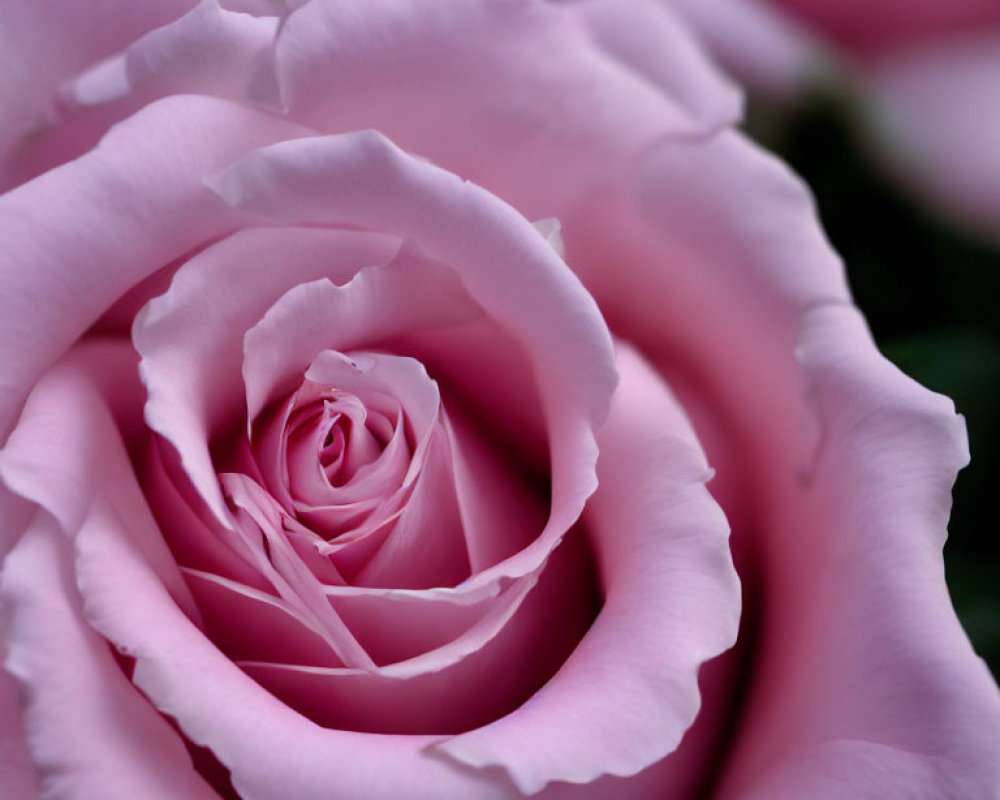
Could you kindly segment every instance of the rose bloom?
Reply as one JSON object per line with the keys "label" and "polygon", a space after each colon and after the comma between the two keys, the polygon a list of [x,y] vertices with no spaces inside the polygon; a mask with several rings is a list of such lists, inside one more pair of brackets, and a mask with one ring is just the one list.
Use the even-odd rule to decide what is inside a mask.
{"label": "rose bloom", "polygon": [[944,582],[941,554],[955,473],[968,459],[963,424],[948,400],[918,387],[878,354],[817,223],[808,191],[781,165],[735,131],[740,98],[666,9],[640,0],[551,4],[534,0],[222,2],[6,0],[0,30],[3,195],[0,199],[0,501],[4,651],[0,793],[5,798],[546,798],[834,798],[986,800],[1000,788],[1000,698],[955,618]]}
{"label": "rose bloom", "polygon": [[866,136],[876,156],[902,185],[952,221],[994,242],[1000,242],[1000,35],[1000,4],[993,0],[664,0],[691,21],[718,60],[735,76],[769,100],[788,105],[815,83],[844,87],[860,101]]}

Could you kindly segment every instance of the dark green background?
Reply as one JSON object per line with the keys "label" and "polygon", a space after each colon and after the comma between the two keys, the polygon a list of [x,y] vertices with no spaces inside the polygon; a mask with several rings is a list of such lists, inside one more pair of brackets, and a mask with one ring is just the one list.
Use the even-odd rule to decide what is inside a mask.
{"label": "dark green background", "polygon": [[968,423],[972,462],[960,475],[954,489],[954,505],[945,554],[947,579],[958,614],[976,649],[987,661],[996,676],[1000,676],[1000,545],[996,502],[1000,472],[1000,249],[946,222],[914,201],[879,170],[875,153],[867,144],[856,108],[849,97],[829,91],[814,93],[792,110],[776,111],[751,102],[746,129],[760,142],[780,155],[808,182],[816,195],[824,227],[845,261],[856,302],[864,311],[881,350],[907,373],[934,390],[950,396]]}

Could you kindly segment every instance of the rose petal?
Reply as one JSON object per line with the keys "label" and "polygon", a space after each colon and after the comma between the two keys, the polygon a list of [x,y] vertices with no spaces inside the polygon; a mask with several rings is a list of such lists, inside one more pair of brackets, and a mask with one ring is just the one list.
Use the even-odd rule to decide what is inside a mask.
{"label": "rose petal", "polygon": [[310,628],[310,622],[292,606],[271,594],[209,573],[182,568],[183,573],[205,619],[206,629],[211,640],[233,659],[272,660],[287,663],[302,663],[326,667],[343,665],[323,638]]}
{"label": "rose petal", "polygon": [[438,586],[456,586],[470,576],[469,559],[456,497],[450,459],[450,450],[442,429],[438,428],[430,442],[422,469],[414,484],[412,492],[391,530],[378,550],[355,576],[353,583],[363,586],[410,588],[428,588]]}
{"label": "rose petal", "polygon": [[[728,518],[736,531],[759,525],[760,499],[786,490],[788,471],[804,470],[814,435],[814,423],[804,406],[794,350],[802,310],[816,304],[844,301],[848,296],[841,262],[821,233],[810,193],[787,167],[735,132],[727,131],[709,141],[688,144],[665,142],[648,153],[633,184],[623,185],[619,199],[611,192],[578,217],[565,220],[564,231],[568,259],[600,302],[612,329],[639,346],[669,379],[710,449],[710,461],[719,473],[712,490],[725,498]],[[743,536],[735,536],[734,548],[742,547]],[[774,480],[781,489],[762,484]]]}
{"label": "rose petal", "polygon": [[860,313],[844,303],[818,308],[805,316],[799,351],[811,406],[821,425],[820,443],[809,486],[789,497],[774,535],[789,543],[768,564],[768,587],[759,670],[739,741],[720,797],[761,798],[788,796],[844,798],[989,797],[1000,783],[1000,697],[985,665],[976,658],[951,606],[940,558],[955,473],[969,459],[963,427],[949,400],[922,389],[877,353]]}
{"label": "rose petal", "polygon": [[533,227],[508,206],[477,187],[403,153],[377,133],[363,132],[284,143],[255,152],[212,179],[212,185],[234,206],[277,223],[350,224],[389,232],[417,241],[430,258],[455,268],[471,297],[521,341],[533,364],[544,405],[552,454],[552,516],[536,542],[513,557],[471,578],[471,584],[483,585],[502,575],[523,575],[537,569],[563,532],[577,517],[595,482],[588,464],[597,456],[592,431],[603,415],[614,378],[607,333],[596,306]]}
{"label": "rose petal", "polygon": [[[134,679],[161,711],[175,718],[186,735],[196,743],[208,747],[231,772],[233,784],[242,797],[257,798],[293,796],[307,800],[347,800],[362,796],[380,800],[396,800],[403,796],[426,800],[443,797],[509,798],[510,793],[496,777],[459,771],[420,752],[433,737],[370,735],[319,728],[262,689],[210,643],[175,607],[147,566],[127,545],[127,533],[108,527],[88,528],[77,568],[88,603],[88,616],[101,631],[136,660]],[[344,771],[345,759],[352,767]]]}
{"label": "rose petal", "polygon": [[509,557],[530,543],[544,527],[546,512],[543,493],[533,491],[534,487],[514,462],[503,458],[498,442],[486,440],[484,436],[455,404],[450,404],[447,410],[445,425],[451,450],[451,466],[463,533],[472,571],[477,573]]}
{"label": "rose petal", "polygon": [[[4,731],[0,739],[0,789],[8,800],[32,800],[39,797],[36,770],[27,747],[20,704],[18,687],[13,677],[6,671],[0,669],[0,730]],[[10,641],[7,629],[9,612],[5,610],[4,641]],[[0,652],[5,664],[7,660],[6,643]],[[2,595],[3,578],[0,574],[0,598]]]}
{"label": "rose petal", "polygon": [[817,81],[829,67],[834,55],[822,37],[794,17],[783,12],[768,0],[664,0],[691,24],[715,59],[733,76],[749,89],[763,94],[772,100],[794,101],[811,81]]}
{"label": "rose petal", "polygon": [[[0,454],[0,476],[7,488],[47,510],[70,536],[80,527],[96,497],[113,495],[117,511],[129,520],[134,547],[152,564],[158,581],[164,585],[181,608],[194,620],[198,620],[197,609],[146,505],[118,431],[106,402],[80,366],[91,347],[82,345],[42,379],[30,395],[19,423]],[[120,342],[110,346],[125,364],[134,365],[134,358],[127,344]],[[136,390],[125,382],[113,387],[124,396]]]}
{"label": "rose petal", "polygon": [[[409,150],[427,157],[460,175],[489,186],[531,218],[548,216],[622,169],[636,152],[663,133],[692,136],[703,127],[654,87],[596,46],[571,9],[556,4],[517,0],[489,3],[456,3],[449,0],[426,0],[418,6],[403,0],[368,2],[363,15],[335,0],[313,0],[287,17],[276,44],[275,59],[290,118],[324,131],[376,128]],[[704,64],[689,66],[694,75]]]}
{"label": "rose petal", "polygon": [[[362,269],[345,285],[337,286],[327,279],[299,284],[279,298],[245,335],[243,372],[246,389],[248,419],[252,421],[268,404],[291,391],[322,350],[337,350],[343,352],[360,349],[374,349],[388,340],[405,336],[409,332],[429,326],[451,327],[476,318],[482,313],[470,299],[451,269],[403,254],[383,267]],[[315,383],[331,383],[324,378],[310,378]]]}
{"label": "rose petal", "polygon": [[175,445],[196,488],[222,524],[229,525],[208,448],[210,436],[220,433],[227,422],[231,429],[245,402],[241,371],[244,335],[282,292],[300,282],[324,276],[346,282],[359,268],[388,260],[399,246],[392,238],[355,232],[288,230],[243,230],[204,250],[179,269],[168,292],[150,302],[135,320],[132,340],[143,358],[141,370],[149,395],[146,411],[147,423]]}
{"label": "rose petal", "polygon": [[207,509],[201,514],[198,498],[194,496],[186,475],[177,463],[172,469],[167,464],[177,460],[174,452],[164,456],[165,445],[153,441],[150,447],[142,479],[144,492],[165,539],[179,563],[191,568],[208,572],[248,585],[265,592],[271,586],[260,573],[251,554],[243,547],[236,545],[232,530],[224,528]]}
{"label": "rose petal", "polygon": [[703,485],[711,474],[688,422],[657,376],[631,351],[619,351],[618,369],[622,377],[607,425],[601,430],[600,487],[588,505],[585,521],[593,540],[605,590],[604,605],[596,622],[557,674],[523,706],[504,719],[437,744],[434,748],[472,767],[503,766],[523,793],[532,794],[554,780],[585,784],[603,775],[633,775],[674,750],[699,709],[697,677],[700,664],[734,644],[739,620],[739,585],[728,549],[726,520]]}
{"label": "rose petal", "polygon": [[590,622],[592,585],[586,563],[587,553],[577,531],[574,539],[558,549],[536,585],[528,578],[515,582],[485,608],[485,613],[461,636],[439,648],[366,674],[360,670],[325,669],[244,662],[240,665],[283,699],[313,718],[331,727],[398,733],[446,733],[460,731],[489,722],[517,707],[560,666]]}
{"label": "rose petal", "polygon": [[[128,681],[103,640],[90,629],[83,618],[72,575],[71,550],[64,531],[54,518],[41,512],[9,556],[0,589],[0,596],[10,616],[6,669],[19,680],[25,693],[24,731],[43,797],[71,800],[94,797],[192,798],[196,800],[211,800],[218,796],[193,769],[190,759],[176,733]],[[108,508],[92,509],[84,525],[98,521]]]}
{"label": "rose petal", "polygon": [[[724,781],[722,797],[831,796],[905,797],[926,796],[986,796],[990,792],[974,784],[999,762],[980,735],[999,719],[992,686],[972,655],[946,598],[937,547],[912,539],[912,531],[944,532],[947,491],[960,460],[953,421],[908,382],[905,389],[858,322],[815,325],[852,314],[839,263],[819,233],[810,196],[788,172],[730,133],[703,148],[705,161],[671,143],[649,156],[637,194],[650,228],[628,206],[602,226],[619,234],[612,242],[588,240],[585,220],[564,220],[564,238],[571,263],[580,264],[617,329],[646,348],[664,367],[683,377],[691,409],[716,409],[706,428],[722,429],[730,448],[709,451],[737,505],[726,505],[734,524],[734,551],[754,554],[743,561],[748,595],[762,605],[749,621],[769,638],[758,644],[752,707],[743,711],[732,776]],[[806,314],[805,369],[792,359]],[[622,275],[639,275],[639,293],[618,278]],[[619,270],[598,270],[611,251]],[[891,754],[892,768],[884,770],[875,751]],[[803,394],[806,383],[814,386],[812,405]],[[912,621],[927,619],[926,632]],[[710,377],[697,365],[711,365]]]}
{"label": "rose petal", "polygon": [[58,0],[5,0],[2,11],[4,24],[0,29],[0,108],[5,109],[0,121],[0,187],[6,189],[19,179],[18,161],[24,156],[14,147],[26,137],[37,136],[58,121],[57,88],[60,82],[82,68],[115,52],[137,37],[187,11],[196,0],[153,0],[138,4],[125,0],[98,0],[85,4],[66,4]]}
{"label": "rose petal", "polygon": [[571,7],[585,22],[598,44],[617,60],[635,70],[638,75],[656,85],[669,98],[683,107],[709,131],[738,122],[742,112],[742,98],[739,90],[709,59],[667,4],[653,0],[576,0]]}
{"label": "rose petal", "polygon": [[259,17],[227,10],[216,0],[203,0],[190,11],[172,22],[132,41],[124,52],[111,57],[74,78],[64,89],[64,95],[80,105],[105,103],[133,93],[144,99],[180,94],[196,93],[240,101],[257,100],[261,105],[280,106],[271,55],[280,19],[272,16]]}
{"label": "rose petal", "polygon": [[233,226],[233,216],[201,183],[202,176],[217,169],[255,145],[301,134],[301,130],[283,121],[219,101],[184,96],[153,103],[114,129],[94,151],[0,197],[0,295],[9,300],[0,326],[0,439],[5,438],[23,399],[40,374],[124,292],[164,264]]}

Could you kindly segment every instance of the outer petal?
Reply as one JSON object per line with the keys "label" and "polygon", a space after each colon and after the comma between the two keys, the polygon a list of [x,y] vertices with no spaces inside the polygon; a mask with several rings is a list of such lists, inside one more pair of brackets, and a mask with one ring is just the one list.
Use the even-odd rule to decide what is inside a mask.
{"label": "outer petal", "polygon": [[664,3],[658,3],[654,0],[577,0],[572,9],[581,16],[597,43],[622,63],[629,66],[639,75],[657,86],[673,101],[685,108],[709,130],[731,124],[740,118],[742,99],[739,91],[707,57],[686,28]]}
{"label": "outer petal", "polygon": [[5,300],[5,312],[0,322],[0,439],[4,439],[29,388],[59,355],[126,290],[175,258],[234,226],[232,214],[201,184],[202,176],[217,170],[237,156],[260,144],[302,134],[301,128],[224,102],[179,96],[150,105],[111,132],[96,150],[0,197],[0,296]]}
{"label": "outer petal", "polygon": [[0,4],[0,106],[0,188],[7,189],[12,179],[11,170],[18,171],[14,160],[24,156],[12,150],[27,137],[43,135],[49,126],[58,125],[57,90],[60,82],[81,69],[115,52],[137,37],[183,13],[194,4],[195,0],[152,0],[138,4],[127,0],[98,0],[86,3],[67,3],[60,0],[3,0]]}
{"label": "outer petal", "polygon": [[901,180],[927,196],[928,200],[958,222],[975,226],[987,236],[1000,243],[1000,81],[1000,25],[996,29],[893,53],[873,63],[861,77],[869,96],[874,134],[882,152]]}
{"label": "outer petal", "polygon": [[[366,4],[364,15],[338,0],[313,0],[289,15],[276,43],[276,67],[291,118],[328,132],[372,127],[383,132],[407,150],[428,157],[460,175],[487,186],[531,218],[540,218],[591,190],[608,176],[625,169],[634,153],[660,134],[692,135],[704,128],[678,103],[593,42],[573,7],[534,0],[502,0],[486,3],[445,0],[378,0]],[[688,74],[705,71],[699,58]]]}
{"label": "outer petal", "polygon": [[[5,798],[12,800],[31,800],[38,797],[38,792],[36,771],[27,748],[19,699],[18,687],[11,675],[4,671],[0,671],[0,790]],[[6,619],[10,614],[4,613],[4,641],[9,640]],[[7,647],[5,643],[2,653],[5,661]],[[3,584],[2,574],[0,575],[0,588]]]}
{"label": "outer petal", "polygon": [[822,429],[810,484],[787,506],[785,523],[804,543],[770,563],[769,615],[777,621],[760,644],[763,657],[740,742],[720,796],[754,800],[779,796],[884,799],[992,798],[1000,791],[1000,696],[984,664],[975,655],[951,608],[940,558],[955,472],[968,460],[963,426],[946,399],[929,393],[901,374],[875,351],[860,314],[848,306],[834,305],[815,309],[805,317],[799,352],[811,406]]}
{"label": "outer petal", "polygon": [[105,103],[130,94],[133,100],[175,94],[198,93],[245,102],[256,95],[261,105],[278,105],[271,52],[280,19],[272,16],[257,17],[225,10],[217,0],[203,0],[196,7],[179,19],[140,38],[131,44],[125,52],[111,57],[88,70],[64,87],[64,92],[70,100],[81,105]]}
{"label": "outer petal", "polygon": [[25,731],[43,796],[57,800],[82,800],[86,798],[148,798],[208,800],[219,797],[194,770],[185,749],[172,728],[129,682],[102,639],[89,628],[82,616],[72,574],[70,546],[55,520],[42,511],[8,558],[0,594],[11,615],[6,668],[20,680],[26,694]]}
{"label": "outer petal", "polygon": [[793,100],[807,83],[825,69],[831,55],[822,37],[789,14],[784,13],[765,0],[660,0],[672,7],[691,24],[715,59],[733,76],[750,89],[778,100]]}
{"label": "outer petal", "polygon": [[700,665],[734,643],[739,620],[739,585],[729,552],[725,518],[703,485],[711,474],[685,417],[656,375],[632,351],[620,351],[618,364],[622,379],[606,426],[601,430],[600,487],[588,505],[586,523],[594,545],[606,595],[599,618],[554,678],[519,709],[499,721],[437,745],[437,749],[472,767],[504,766],[523,793],[535,793],[553,779],[584,784],[604,775],[634,775],[674,750],[699,709],[697,677]]}
{"label": "outer petal", "polygon": [[[961,631],[945,591],[939,550],[946,522],[950,483],[965,457],[963,436],[947,404],[901,377],[876,351],[848,299],[839,263],[821,236],[808,193],[779,165],[730,132],[687,155],[673,142],[649,153],[631,200],[599,229],[586,218],[562,220],[569,263],[578,264],[616,329],[640,344],[675,381],[720,473],[715,484],[735,530],[733,545],[751,602],[744,639],[755,643],[750,706],[743,711],[719,797],[991,797],[996,791],[998,702],[995,688]],[[618,270],[601,269],[614,252]]]}

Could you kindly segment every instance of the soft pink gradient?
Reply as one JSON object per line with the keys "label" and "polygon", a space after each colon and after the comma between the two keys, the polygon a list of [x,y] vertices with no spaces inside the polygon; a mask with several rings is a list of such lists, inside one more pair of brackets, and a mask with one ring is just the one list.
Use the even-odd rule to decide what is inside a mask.
{"label": "soft pink gradient", "polygon": [[[164,28],[153,16],[118,40],[59,55],[19,97],[60,109],[38,136],[12,135],[0,213],[0,419],[6,442],[0,453],[5,659],[0,692],[4,796],[214,797],[231,789],[244,798],[653,800],[665,797],[989,797],[996,786],[1000,700],[957,623],[944,587],[940,556],[951,481],[966,457],[964,432],[949,403],[901,377],[875,350],[800,183],[731,128],[739,113],[739,93],[707,61],[666,7],[641,1],[552,5],[532,0],[274,4],[207,0]],[[214,771],[190,761],[194,747],[217,762]]]}
{"label": "soft pink gradient", "polygon": [[1000,7],[992,0],[770,0],[772,4],[788,10],[845,45],[863,52],[872,52],[975,32],[1000,24]]}

